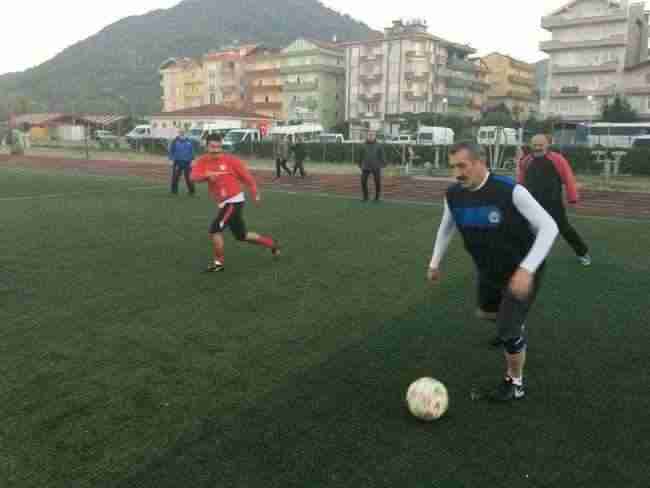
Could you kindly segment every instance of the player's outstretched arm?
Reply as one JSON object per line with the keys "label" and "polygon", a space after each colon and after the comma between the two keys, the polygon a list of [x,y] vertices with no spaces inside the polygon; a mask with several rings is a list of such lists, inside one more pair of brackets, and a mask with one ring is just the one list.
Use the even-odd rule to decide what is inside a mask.
{"label": "player's outstretched arm", "polygon": [[536,235],[535,240],[528,254],[521,263],[519,268],[512,277],[510,285],[511,290],[517,298],[524,299],[529,295],[533,285],[533,277],[537,270],[548,256],[559,232],[557,225],[553,219],[522,185],[517,185],[513,192],[513,204],[528,221]]}
{"label": "player's outstretched arm", "polygon": [[456,226],[453,217],[445,198],[444,203],[444,212],[436,237],[432,256],[427,273],[427,279],[432,282],[439,282],[441,275],[439,269],[442,261],[447,251],[453,237]]}

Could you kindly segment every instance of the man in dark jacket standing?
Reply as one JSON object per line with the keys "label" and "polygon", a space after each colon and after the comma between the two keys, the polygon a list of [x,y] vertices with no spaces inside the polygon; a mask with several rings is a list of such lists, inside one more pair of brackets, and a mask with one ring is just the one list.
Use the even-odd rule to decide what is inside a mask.
{"label": "man in dark jacket standing", "polygon": [[361,181],[364,202],[368,201],[369,197],[368,182],[369,175],[373,175],[375,186],[375,201],[378,202],[381,196],[381,170],[386,164],[386,159],[383,146],[377,142],[375,132],[372,131],[368,133],[367,140],[361,150],[359,160],[359,166],[362,172]]}
{"label": "man in dark jacket standing", "polygon": [[190,178],[192,161],[194,160],[194,147],[192,141],[185,136],[184,130],[179,130],[178,136],[171,142],[169,150],[169,159],[173,161],[171,191],[174,195],[178,194],[178,185],[181,174],[183,174],[190,195],[195,195],[195,187]]}
{"label": "man in dark jacket standing", "polygon": [[294,155],[294,160],[295,162],[293,170],[293,176],[297,175],[298,171],[300,171],[301,177],[305,178],[304,162],[306,158],[306,148],[301,136],[297,136],[295,144],[291,148]]}

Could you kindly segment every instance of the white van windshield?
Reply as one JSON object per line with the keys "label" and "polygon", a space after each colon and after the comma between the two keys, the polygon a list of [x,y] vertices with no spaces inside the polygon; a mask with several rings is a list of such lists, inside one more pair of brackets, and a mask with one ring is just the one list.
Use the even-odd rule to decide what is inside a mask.
{"label": "white van windshield", "polygon": [[230,142],[233,143],[238,143],[242,141],[246,134],[246,132],[238,131],[231,131],[225,136],[224,141]]}

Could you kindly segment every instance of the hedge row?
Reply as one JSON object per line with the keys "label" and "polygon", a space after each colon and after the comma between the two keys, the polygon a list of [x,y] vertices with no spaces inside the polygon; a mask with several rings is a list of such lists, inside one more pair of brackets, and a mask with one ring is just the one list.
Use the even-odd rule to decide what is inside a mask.
{"label": "hedge row", "polygon": [[[330,144],[306,143],[308,161],[345,164],[349,164],[357,161],[363,143],[334,143]],[[562,153],[568,160],[576,173],[585,174],[603,174],[603,165],[595,160],[592,154],[593,148],[578,146],[564,146],[551,148]],[[621,150],[626,152],[626,156],[622,159],[620,171],[624,174],[644,176],[650,176],[650,149],[640,148],[633,149],[609,149],[609,158],[612,152]],[[248,158],[273,159],[274,145],[269,141],[254,144],[246,143],[238,145],[234,152]],[[413,146],[416,163],[423,164],[427,162],[434,163],[436,159],[436,150],[439,151],[438,161],[441,167],[447,166],[447,151],[445,147],[422,146]],[[398,145],[384,144],[385,151],[390,164],[400,164],[405,154],[405,146]],[[149,143],[143,145],[142,150],[159,154],[166,154],[167,150],[163,143]],[[512,147],[506,147],[503,159],[514,159],[516,149]],[[199,154],[204,149],[197,145],[196,149]]]}

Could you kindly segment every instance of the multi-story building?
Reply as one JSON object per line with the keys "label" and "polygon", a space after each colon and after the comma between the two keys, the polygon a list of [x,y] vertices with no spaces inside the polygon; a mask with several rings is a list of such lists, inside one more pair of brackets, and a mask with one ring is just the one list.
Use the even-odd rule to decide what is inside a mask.
{"label": "multi-story building", "polygon": [[283,88],[283,99],[288,120],[299,120],[305,122],[319,123],[327,129],[344,120],[345,73],[344,64],[344,51],[334,44],[302,38],[295,41],[281,52],[281,73]]}
{"label": "multi-story building", "polygon": [[468,46],[452,43],[428,33],[426,22],[418,20],[408,22],[394,21],[392,26],[385,29],[383,36],[374,39],[344,44],[346,55],[346,82],[345,111],[346,119],[352,122],[366,122],[369,127],[389,133],[399,131],[400,113],[451,112],[468,116],[477,116],[481,111],[474,96],[485,91],[485,83],[481,81],[481,68],[467,58],[476,51]]}
{"label": "multi-story building", "polygon": [[[187,108],[185,91],[188,72],[194,71],[198,63],[190,58],[171,58],[163,63],[159,69],[161,76],[161,86],[163,90],[162,103],[164,112],[179,110]],[[190,83],[189,88],[193,88]]]}
{"label": "multi-story building", "polygon": [[539,99],[536,89],[535,66],[499,53],[492,53],[481,58],[490,73],[490,87],[487,93],[487,101],[490,106],[505,104],[516,119],[522,121],[538,115],[539,109]]}
{"label": "multi-story building", "polygon": [[552,33],[552,39],[541,43],[540,49],[549,54],[548,90],[542,104],[543,115],[558,116],[566,120],[579,121],[592,120],[600,115],[602,102],[617,94],[630,95],[633,105],[640,106],[642,97],[649,95],[649,90],[642,86],[633,86],[640,70],[648,59],[648,15],[643,2],[629,4],[627,0],[618,2],[610,0],[574,0],[550,15],[542,18],[542,27]]}
{"label": "multi-story building", "polygon": [[203,104],[222,105],[241,110],[246,104],[246,95],[245,58],[256,49],[257,45],[242,45],[206,54],[203,58],[203,62],[206,79],[206,87]]}
{"label": "multi-story building", "polygon": [[245,58],[244,66],[246,90],[246,105],[249,110],[270,117],[281,120],[286,120],[287,116],[284,100],[282,76],[280,70],[282,62],[281,49],[259,46]]}

